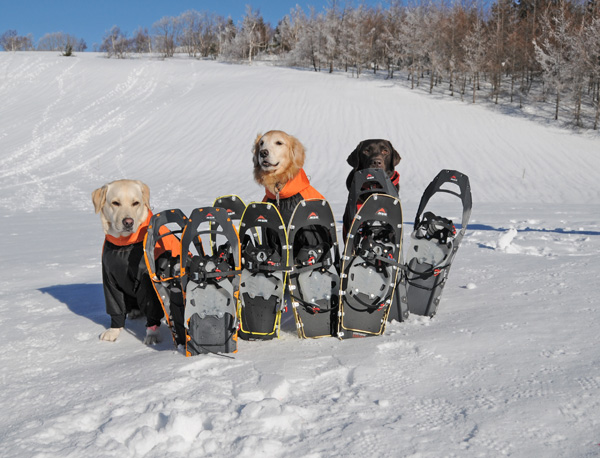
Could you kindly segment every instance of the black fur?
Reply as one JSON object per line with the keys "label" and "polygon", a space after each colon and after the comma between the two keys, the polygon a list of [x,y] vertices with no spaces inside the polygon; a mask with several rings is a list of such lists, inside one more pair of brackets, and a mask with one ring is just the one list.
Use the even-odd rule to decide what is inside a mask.
{"label": "black fur", "polygon": [[347,177],[346,184],[348,191],[356,171],[368,168],[377,168],[384,169],[390,178],[394,175],[395,168],[399,163],[401,159],[399,154],[392,145],[390,141],[383,139],[370,139],[361,141],[353,152],[348,157],[346,162],[354,168]]}

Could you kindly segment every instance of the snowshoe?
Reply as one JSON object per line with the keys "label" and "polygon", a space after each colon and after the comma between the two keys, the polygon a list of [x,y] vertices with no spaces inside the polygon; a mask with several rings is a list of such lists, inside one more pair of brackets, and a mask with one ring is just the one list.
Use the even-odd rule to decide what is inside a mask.
{"label": "snowshoe", "polygon": [[382,194],[373,194],[367,198],[356,214],[350,227],[342,260],[338,336],[343,339],[383,334],[385,327],[386,319],[392,303],[401,268],[400,260],[401,256],[403,228],[401,203],[396,197]]}
{"label": "snowshoe", "polygon": [[[181,281],[185,306],[184,313],[184,324],[186,332],[186,356],[210,353],[232,353],[237,351],[237,309],[240,267],[239,237],[236,230],[226,211],[221,208],[205,207],[195,209],[190,216],[182,237],[182,255],[181,259],[182,271]],[[210,240],[209,247],[203,244],[201,235],[210,235],[204,240]]]}
{"label": "snowshoe", "polygon": [[228,217],[234,222],[239,222],[246,208],[246,205],[243,200],[239,197],[235,195],[227,195],[216,198],[213,204],[213,207],[222,208],[226,210]]}
{"label": "snowshoe", "polygon": [[240,301],[239,314],[240,328],[239,337],[246,340],[269,340],[278,337],[281,320],[281,314],[284,307],[284,294],[288,261],[288,246],[285,226],[277,208],[271,203],[254,202],[248,205],[242,216],[239,233],[241,244],[242,270],[240,284]]}
{"label": "snowshoe", "polygon": [[340,259],[334,217],[328,202],[323,199],[300,201],[293,213],[288,228],[288,240],[291,251],[290,255],[292,264],[288,279],[294,315],[299,337],[304,338],[315,338],[336,335],[339,285],[339,275],[338,268]]}
{"label": "snowshoe", "polygon": [[355,172],[349,191],[348,199],[343,217],[344,235],[348,231],[356,213],[369,196],[375,193],[389,195],[398,198],[398,192],[386,173],[381,169],[366,169]]}
{"label": "snowshoe", "polygon": [[[188,219],[180,209],[162,211],[152,216],[144,242],[144,253],[145,261],[153,285],[163,309],[167,323],[176,346],[185,343],[185,329],[183,325],[183,315],[184,305],[180,277],[180,257],[181,249],[180,238]],[[174,237],[170,244],[171,250],[166,249],[165,237]]]}
{"label": "snowshoe", "polygon": [[[471,212],[472,204],[469,180],[467,176],[457,171],[451,170],[442,170],[427,187],[421,199],[415,219],[414,229],[411,235],[406,257],[406,276],[400,289],[403,303],[407,303],[410,313],[418,315],[433,317],[436,313],[449,272],[452,263],[466,230]],[[425,212],[431,199],[437,193],[448,193],[459,198],[462,204],[462,218],[461,229],[457,232],[455,227],[451,220],[437,215],[429,211]],[[448,185],[453,189],[449,189],[443,185]]]}

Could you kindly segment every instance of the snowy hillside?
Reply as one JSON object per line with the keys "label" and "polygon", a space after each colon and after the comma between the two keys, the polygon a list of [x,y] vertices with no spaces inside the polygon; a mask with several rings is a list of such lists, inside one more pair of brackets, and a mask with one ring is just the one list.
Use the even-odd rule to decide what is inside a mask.
{"label": "snowy hillside", "polygon": [[[9,457],[266,456],[388,456],[433,457],[454,456],[583,457],[600,455],[600,303],[596,286],[600,263],[600,137],[594,133],[578,134],[458,101],[438,99],[407,90],[395,81],[259,66],[239,66],[179,58],[166,61],[149,59],[109,60],[92,53],[66,58],[47,53],[5,53],[0,53],[0,215],[2,219],[0,281],[0,352],[1,382],[0,455]],[[346,199],[347,156],[363,138],[388,138],[400,153],[401,192],[405,221],[411,224],[422,190],[441,168],[454,168],[470,176],[474,205],[471,223],[450,274],[439,311],[433,320],[412,316],[407,323],[391,323],[382,337],[341,341],[336,339],[298,340],[291,315],[285,317],[281,339],[268,342],[241,342],[234,360],[210,355],[186,358],[173,347],[165,325],[161,345],[143,346],[144,321],[132,321],[116,343],[101,342],[97,337],[109,324],[102,294],[100,260],[103,232],[90,200],[93,189],[117,178],[137,178],[150,185],[154,210],[178,207],[188,213],[224,193],[236,193],[247,201],[261,199],[264,193],[252,180],[250,147],[257,133],[280,128],[300,138],[307,150],[306,171],[315,187],[329,199],[339,222]]]}

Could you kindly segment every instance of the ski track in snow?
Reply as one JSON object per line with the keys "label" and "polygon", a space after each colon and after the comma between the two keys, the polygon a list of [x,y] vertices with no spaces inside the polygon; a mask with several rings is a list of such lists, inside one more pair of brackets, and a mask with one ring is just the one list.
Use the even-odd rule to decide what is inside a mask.
{"label": "ski track in snow", "polygon": [[[108,60],[92,53],[69,59],[42,53],[1,53],[0,198],[1,237],[0,320],[3,330],[0,351],[3,417],[0,421],[1,455],[15,457],[260,456],[405,456],[409,457],[518,456],[588,457],[600,455],[600,363],[598,357],[600,313],[595,285],[600,267],[599,136],[562,131],[455,101],[438,100],[405,90],[389,81],[257,66],[237,66],[185,59],[166,61],[148,59]],[[98,336],[108,324],[101,288],[100,254],[103,235],[89,195],[106,181],[124,177],[141,179],[151,186],[155,210],[178,207],[187,212],[231,191],[248,201],[262,198],[262,191],[251,179],[251,145],[257,133],[276,128],[286,130],[300,138],[308,149],[306,169],[314,185],[330,200],[336,219],[341,220],[346,198],[347,156],[362,138],[390,138],[404,159],[399,166],[407,234],[423,189],[441,168],[455,168],[470,176],[474,202],[473,216],[450,275],[437,316],[432,320],[411,315],[406,323],[390,323],[382,337],[341,341],[336,339],[298,340],[291,315],[285,315],[281,339],[268,342],[241,342],[233,359],[210,355],[186,358],[173,347],[166,327],[162,327],[163,342],[153,347],[143,346],[144,321],[131,321],[116,343],[99,342]],[[450,218],[460,220],[455,208]]]}

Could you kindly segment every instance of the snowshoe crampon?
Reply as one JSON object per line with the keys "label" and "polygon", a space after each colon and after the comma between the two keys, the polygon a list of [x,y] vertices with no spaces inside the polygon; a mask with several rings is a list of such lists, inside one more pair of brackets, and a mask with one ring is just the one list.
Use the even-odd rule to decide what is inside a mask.
{"label": "snowshoe crampon", "polygon": [[166,319],[169,328],[176,346],[185,343],[185,329],[183,323],[183,315],[184,305],[180,277],[180,259],[181,247],[180,238],[187,223],[187,218],[180,209],[173,209],[154,214],[151,219],[144,242],[144,254],[145,260],[153,286],[161,303]]}
{"label": "snowshoe crampon", "polygon": [[[457,171],[451,170],[442,170],[427,187],[421,199],[415,219],[415,223],[406,257],[406,278],[401,290],[402,300],[407,302],[410,313],[418,315],[433,317],[436,313],[451,265],[464,235],[470,218],[472,204],[469,180],[467,176]],[[458,233],[451,220],[426,210],[431,198],[438,193],[447,193],[459,198],[462,205],[462,218],[461,227]]]}
{"label": "snowshoe crampon", "polygon": [[289,286],[298,335],[302,338],[315,338],[336,335],[339,286],[339,275],[338,268],[340,259],[334,217],[329,204],[323,199],[301,201],[292,214],[288,228],[288,239],[291,250],[290,255],[292,266],[289,275]]}
{"label": "snowshoe crampon", "polygon": [[267,340],[278,337],[281,321],[281,314],[284,307],[284,293],[288,262],[288,246],[285,226],[277,208],[269,203],[255,202],[248,205],[241,219],[239,233],[241,244],[242,268],[240,284],[240,301],[239,314],[240,328],[239,337],[246,340],[258,339]]}
{"label": "snowshoe crampon", "polygon": [[384,332],[386,320],[393,299],[401,268],[400,262],[403,230],[401,203],[396,197],[382,194],[373,194],[367,198],[356,214],[349,231],[342,261],[338,337],[343,338],[379,335]]}
{"label": "snowshoe crampon", "polygon": [[[184,321],[186,333],[186,357],[206,353],[232,353],[237,351],[237,308],[239,284],[240,250],[238,234],[226,211],[221,208],[205,207],[195,209],[190,216],[182,237],[182,254],[181,258],[182,272],[181,282],[183,290],[185,307],[184,312]],[[208,235],[205,239],[203,243],[202,235]]]}

